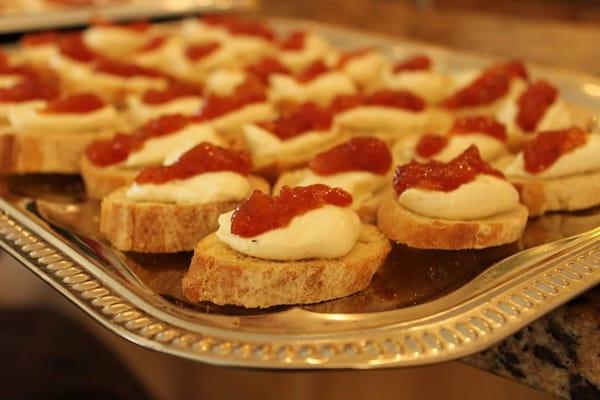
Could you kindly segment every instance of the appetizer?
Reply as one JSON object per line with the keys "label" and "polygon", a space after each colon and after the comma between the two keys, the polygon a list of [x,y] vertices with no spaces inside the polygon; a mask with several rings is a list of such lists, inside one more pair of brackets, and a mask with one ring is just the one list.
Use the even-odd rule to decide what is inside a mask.
{"label": "appetizer", "polygon": [[221,215],[217,232],[201,240],[196,246],[190,268],[183,280],[183,293],[190,302],[210,301],[216,304],[232,304],[252,308],[263,308],[285,304],[303,304],[319,302],[350,295],[365,288],[390,251],[390,243],[374,226],[361,223],[357,214],[350,207],[353,197],[343,190],[322,185],[312,185],[307,187],[283,188],[278,196],[272,196],[256,191],[235,210]]}
{"label": "appetizer", "polygon": [[217,229],[217,219],[219,215],[233,209],[255,189],[267,192],[269,188],[267,182],[259,178],[251,176],[252,166],[250,159],[246,154],[204,142],[190,149],[170,165],[145,168],[137,175],[133,183],[112,193],[103,199],[101,209],[100,228],[114,247],[120,250],[148,253],[168,253],[192,250],[200,239]]}
{"label": "appetizer", "polygon": [[382,232],[390,239],[414,248],[455,250],[462,249],[479,249],[514,242],[520,238],[527,222],[527,209],[519,203],[519,195],[516,189],[504,178],[503,174],[482,160],[476,147],[472,146],[456,158],[448,163],[429,161],[425,163],[413,161],[396,169],[393,182],[394,193],[384,198],[378,212],[378,225]]}
{"label": "appetizer", "polygon": [[543,214],[550,211],[572,211],[600,205],[600,134],[589,134],[577,127],[572,127],[564,130],[541,132],[532,140],[525,144],[523,150],[505,170],[505,174],[517,188],[520,194],[522,203],[529,209],[529,213],[534,216]]}

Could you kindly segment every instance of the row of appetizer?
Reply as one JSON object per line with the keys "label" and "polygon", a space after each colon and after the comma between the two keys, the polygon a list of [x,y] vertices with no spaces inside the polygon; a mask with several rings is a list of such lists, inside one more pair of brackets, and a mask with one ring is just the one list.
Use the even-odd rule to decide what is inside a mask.
{"label": "row of appetizer", "polygon": [[209,17],[168,27],[143,23],[127,25],[98,24],[82,32],[66,34],[47,33],[23,38],[19,47],[5,56],[0,70],[0,171],[7,173],[82,173],[89,198],[102,199],[100,229],[115,248],[125,251],[165,253],[195,250],[191,266],[182,284],[188,300],[257,307],[316,302],[349,295],[366,287],[389,253],[391,241],[426,249],[483,248],[518,241],[529,218],[549,211],[585,209],[600,204],[600,135],[591,132],[592,118],[566,103],[551,82],[530,79],[527,69],[519,62],[498,63],[477,71],[449,74],[435,68],[431,59],[422,55],[394,61],[372,48],[340,53],[323,38],[309,32],[296,32],[280,37],[265,23],[225,17]]}

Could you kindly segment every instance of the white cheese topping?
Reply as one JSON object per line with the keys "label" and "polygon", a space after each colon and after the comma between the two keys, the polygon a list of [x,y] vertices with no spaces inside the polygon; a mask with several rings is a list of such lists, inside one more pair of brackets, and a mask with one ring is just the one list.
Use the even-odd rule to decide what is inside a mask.
{"label": "white cheese topping", "polygon": [[204,83],[204,89],[207,94],[210,93],[220,96],[228,96],[232,94],[236,88],[246,80],[247,76],[243,71],[237,70],[232,70],[222,69],[214,72],[208,75]]}
{"label": "white cheese topping", "polygon": [[118,26],[93,26],[83,31],[83,41],[89,48],[102,54],[112,57],[117,57],[126,55],[134,51],[143,45],[150,37],[147,32],[138,31]]}
{"label": "white cheese topping", "polygon": [[298,103],[309,101],[313,101],[325,105],[329,104],[333,99],[339,95],[345,95],[357,93],[357,89],[351,78],[347,74],[337,71],[323,73],[307,83],[298,82],[294,77],[281,74],[275,74],[270,77],[270,98],[273,102],[290,101]]}
{"label": "white cheese topping", "polygon": [[452,80],[449,76],[437,71],[402,71],[397,74],[390,70],[383,76],[383,86],[395,90],[406,90],[415,94],[429,102],[437,102],[447,97],[451,94],[453,88],[453,84]]}
{"label": "white cheese topping", "polygon": [[322,38],[312,34],[307,34],[304,40],[304,45],[302,49],[298,50],[283,50],[279,52],[278,56],[281,63],[295,73],[299,73],[315,61],[325,58],[333,52],[332,47]]}
{"label": "white cheese topping", "polygon": [[214,41],[222,42],[227,40],[230,37],[227,31],[221,27],[205,24],[200,21],[196,18],[193,18],[182,21],[181,26],[181,35],[188,43],[202,43]]}
{"label": "white cheese topping", "polygon": [[320,183],[332,187],[340,188],[351,194],[353,199],[352,207],[356,208],[372,197],[376,191],[380,189],[386,184],[387,180],[385,176],[380,175],[365,171],[352,171],[339,173],[325,176],[316,174],[313,171],[306,169],[303,177],[293,186],[307,186]]}
{"label": "white cheese topping", "polygon": [[274,107],[269,102],[259,102],[255,103],[251,103],[243,107],[216,118],[207,122],[218,131],[223,132],[231,132],[240,129],[246,124],[258,121],[270,120],[276,117],[277,113]]}
{"label": "white cheese topping", "polygon": [[45,107],[48,103],[44,100],[30,100],[32,101],[19,102],[15,103],[11,102],[0,102],[0,120],[6,120],[9,118],[9,114],[17,112],[22,112],[25,110],[31,110],[33,111]]}
{"label": "white cheese topping", "polygon": [[[559,130],[568,128],[573,126],[573,119],[572,114],[566,103],[562,99],[558,99],[549,107],[546,110],[533,132],[526,132],[532,134],[535,132],[550,130]],[[507,128],[507,132],[513,136],[524,133],[517,123],[516,119],[518,114],[518,110],[517,99],[514,101],[507,102],[500,110],[497,115],[498,121],[502,122]]]}
{"label": "white cheese topping", "polygon": [[131,95],[126,98],[126,102],[128,107],[128,112],[132,120],[136,124],[141,124],[164,115],[173,114],[192,115],[202,108],[203,100],[200,96],[193,96],[179,97],[163,103],[157,104],[150,104],[143,102],[140,96],[136,95]]}
{"label": "white cheese topping", "polygon": [[126,197],[132,201],[147,202],[175,203],[180,204],[203,204],[213,202],[240,201],[247,197],[251,191],[251,186],[247,177],[231,171],[219,171],[217,172],[209,172],[196,175],[187,179],[178,179],[160,184],[141,184],[135,183],[130,186],[126,192]]}
{"label": "white cheese topping", "polygon": [[113,106],[106,105],[98,110],[86,113],[49,113],[41,112],[39,108],[23,107],[14,107],[9,110],[8,118],[12,126],[20,132],[53,133],[75,133],[104,130],[116,127],[118,120],[118,116],[116,111]]}
{"label": "white cheese topping", "polygon": [[600,135],[596,134],[590,134],[586,144],[573,150],[563,155],[553,164],[548,168],[537,174],[531,174],[525,170],[524,159],[522,153],[518,154],[510,165],[504,171],[507,176],[522,177],[536,177],[549,179],[577,175],[600,170]]}
{"label": "white cheese topping", "polygon": [[182,148],[189,149],[195,145],[205,141],[217,145],[223,145],[223,141],[214,130],[206,124],[193,123],[186,126],[180,130],[166,135],[149,139],[145,141],[142,148],[130,154],[122,165],[129,167],[140,167],[152,165],[158,165],[162,163],[167,155]]}
{"label": "white cheese topping", "polygon": [[161,45],[153,49],[145,51],[137,52],[132,55],[133,62],[140,65],[154,68],[169,73],[174,72],[176,68],[180,66],[179,60],[184,49],[184,45],[183,41],[176,37],[171,36]]}
{"label": "white cheese topping", "polygon": [[380,80],[385,67],[389,64],[389,60],[379,53],[375,51],[371,51],[356,57],[354,57],[347,61],[342,68],[342,71],[352,78],[360,87],[368,87],[376,83]]}
{"label": "white cheese topping", "polygon": [[431,157],[432,159],[443,162],[449,162],[464,152],[470,145],[475,145],[478,149],[482,159],[488,161],[492,161],[509,152],[503,142],[495,138],[483,133],[473,133],[471,134],[467,134],[453,135],[449,136],[447,145],[438,153]]}
{"label": "white cheese topping", "polygon": [[222,214],[219,218],[219,228],[216,233],[219,239],[233,249],[243,254],[259,258],[271,260],[286,261],[314,258],[325,258],[330,259],[342,257],[349,253],[357,241],[361,227],[361,223],[357,214],[352,209],[329,205],[322,207],[293,218],[288,226],[276,229],[248,238],[239,236],[231,233],[231,219],[233,212]]}
{"label": "white cheese topping", "polygon": [[405,133],[418,132],[423,130],[429,121],[429,114],[426,110],[419,112],[413,112],[409,110],[394,107],[374,106],[360,106],[341,113],[335,116],[335,125],[344,128],[354,130],[364,130],[387,131],[394,133]]}
{"label": "white cheese topping", "polygon": [[11,87],[23,80],[22,76],[18,75],[0,75],[0,88],[6,88]]}
{"label": "white cheese topping", "polygon": [[311,150],[318,149],[334,140],[338,135],[333,131],[309,131],[283,141],[274,134],[254,124],[244,125],[244,137],[248,147],[252,154],[253,158],[257,158],[273,156],[284,157],[291,155],[300,154]]}
{"label": "white cheese topping", "polygon": [[482,219],[514,210],[519,205],[519,195],[516,189],[507,181],[490,175],[479,174],[473,181],[464,184],[453,190],[448,192],[422,189],[418,188],[409,188],[400,195],[398,199],[399,204],[412,211],[425,217],[452,220],[473,220]]}

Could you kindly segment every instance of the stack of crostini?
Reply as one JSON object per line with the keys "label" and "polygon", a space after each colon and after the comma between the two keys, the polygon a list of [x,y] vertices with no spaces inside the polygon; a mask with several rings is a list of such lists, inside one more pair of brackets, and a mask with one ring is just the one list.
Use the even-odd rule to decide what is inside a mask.
{"label": "stack of crostini", "polygon": [[374,49],[338,50],[323,37],[304,30],[278,35],[267,23],[227,16],[210,16],[167,25],[144,23],[122,24],[99,23],[77,33],[40,33],[23,37],[18,47],[0,55],[0,174],[82,174],[88,197],[101,201],[100,230],[116,250],[146,253],[194,252],[189,271],[183,279],[183,292],[189,301],[265,308],[276,305],[314,303],[350,295],[366,288],[395,243],[423,249],[480,249],[519,241],[529,217],[553,211],[573,211],[600,205],[600,136],[592,131],[592,118],[566,102],[551,82],[532,78],[524,65],[517,61],[497,62],[482,69],[455,73],[444,72],[425,53],[395,60]]}

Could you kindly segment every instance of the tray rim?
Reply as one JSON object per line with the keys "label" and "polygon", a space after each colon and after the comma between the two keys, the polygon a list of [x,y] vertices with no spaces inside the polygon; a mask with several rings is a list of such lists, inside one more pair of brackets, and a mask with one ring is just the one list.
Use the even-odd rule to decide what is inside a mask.
{"label": "tray rim", "polygon": [[[122,290],[123,286],[107,282],[107,273],[102,271],[56,237],[8,202],[0,197],[0,246],[43,280],[108,329],[134,343],[158,351],[212,364],[264,368],[300,369],[305,368],[366,368],[420,365],[463,357],[485,349],[589,288],[600,282],[600,228],[572,239],[561,247],[571,247],[571,252],[549,262],[537,273],[507,291],[481,302],[463,314],[452,315],[452,308],[438,317],[438,322],[406,329],[392,326],[366,330],[362,335],[352,334],[313,338],[302,337],[273,339],[273,335],[246,333],[237,336],[223,329],[211,327],[195,332],[160,318],[164,311],[155,309],[149,312],[150,304],[140,308],[141,299]],[[290,22],[340,31],[357,31],[309,21],[273,18],[269,20]],[[409,41],[377,34],[358,32],[363,36],[383,39],[390,43],[401,44]],[[454,51],[425,44],[415,45],[463,55],[462,51]],[[577,79],[595,79],[578,74]]]}

